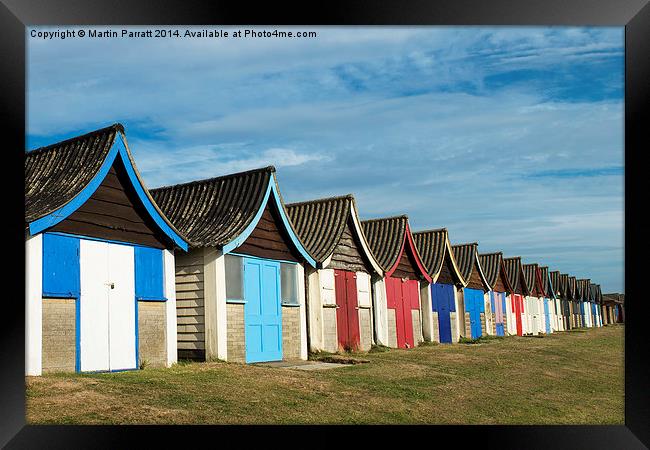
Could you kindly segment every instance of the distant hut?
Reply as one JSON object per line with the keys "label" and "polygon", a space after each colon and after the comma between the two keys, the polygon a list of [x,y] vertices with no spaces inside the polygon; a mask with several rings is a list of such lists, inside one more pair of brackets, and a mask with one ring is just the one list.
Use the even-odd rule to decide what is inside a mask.
{"label": "distant hut", "polygon": [[491,332],[491,314],[489,298],[486,294],[490,291],[490,287],[483,273],[478,255],[478,243],[467,243],[452,246],[452,250],[463,278],[467,282],[462,291],[462,296],[465,309],[465,336],[475,339],[487,334],[488,324]]}
{"label": "distant hut", "polygon": [[600,318],[598,312],[598,305],[602,299],[602,294],[600,291],[600,286],[596,284],[590,284],[590,301],[586,307],[589,313],[591,322],[591,326],[596,327],[600,327]]}
{"label": "distant hut", "polygon": [[556,329],[559,331],[565,331],[567,328],[566,321],[565,302],[560,287],[560,271],[549,271],[549,280],[550,286],[552,289],[555,300],[556,322]]}
{"label": "distant hut", "polygon": [[442,343],[458,342],[461,335],[461,325],[462,321],[458,320],[460,293],[466,283],[461,274],[451,246],[446,228],[413,232],[414,241],[429,275],[432,279],[430,290],[431,303],[429,307],[423,303],[423,332],[425,340],[430,340]]}
{"label": "distant hut", "polygon": [[569,275],[567,279],[567,296],[573,304],[574,316],[574,321],[575,327],[584,327],[583,322],[584,306],[580,300],[576,298],[576,286],[577,282],[575,276],[571,276]]}
{"label": "distant hut", "polygon": [[593,294],[590,281],[589,279],[581,279],[576,281],[576,299],[581,303],[582,321],[585,327],[594,327],[593,316],[593,310],[592,306],[593,302]]}
{"label": "distant hut", "polygon": [[429,285],[431,279],[426,270],[413,240],[407,215],[362,221],[362,226],[372,253],[384,273],[383,283],[375,284],[375,317],[376,339],[379,344],[395,348],[413,348],[423,340],[421,308],[421,301],[428,308],[429,302]]}
{"label": "distant hut", "polygon": [[610,325],[623,322],[623,316],[624,294],[616,293],[610,293],[606,294],[601,294],[603,324]]}
{"label": "distant hut", "polygon": [[487,281],[491,288],[489,296],[493,315],[494,333],[498,336],[504,336],[507,329],[506,297],[512,290],[509,283],[504,265],[502,252],[493,252],[495,253],[481,254],[479,256],[480,264]]}
{"label": "distant hut", "polygon": [[173,280],[175,249],[187,250],[187,243],[153,201],[135,166],[122,125],[115,125],[28,152],[25,156],[26,318],[26,375],[40,375],[45,371],[66,371],[89,372],[137,369],[144,363],[154,366],[169,366],[176,361],[176,331],[175,292]]}
{"label": "distant hut", "polygon": [[180,358],[207,360],[216,358],[228,361],[249,363],[307,358],[307,344],[304,272],[305,266],[315,267],[316,263],[297,236],[287,215],[279,190],[274,166],[155,189],[151,192],[160,207],[175,225],[190,241],[190,252],[176,259],[176,276],[178,328],[178,350]]}
{"label": "distant hut", "polygon": [[544,293],[538,279],[538,264],[534,263],[532,264],[524,264],[523,268],[525,279],[529,294],[525,297],[529,333],[535,335],[543,332],[543,310],[544,312],[543,303]]}
{"label": "distant hut", "polygon": [[327,198],[286,205],[287,212],[299,237],[317,264],[317,268],[307,268],[307,312],[308,338],[310,351],[320,351],[335,352],[343,350],[355,350],[368,351],[373,343],[372,282],[383,279],[383,272],[371,252],[358,215],[358,211],[353,195]]}
{"label": "distant hut", "polygon": [[576,328],[575,317],[574,305],[569,295],[569,274],[560,274],[559,281],[559,288],[563,299],[565,304],[566,328],[568,330]]}
{"label": "distant hut", "polygon": [[547,335],[553,332],[554,315],[554,303],[550,300],[554,298],[552,291],[549,291],[549,285],[550,281],[548,275],[548,267],[537,266],[537,284],[540,292],[543,296],[543,323],[544,331]]}
{"label": "distant hut", "polygon": [[521,257],[513,257],[511,258],[504,258],[504,262],[509,282],[513,290],[510,296],[510,301],[508,305],[510,315],[507,322],[513,326],[509,328],[509,333],[521,336],[528,333],[524,296],[528,295],[528,292],[521,262]]}

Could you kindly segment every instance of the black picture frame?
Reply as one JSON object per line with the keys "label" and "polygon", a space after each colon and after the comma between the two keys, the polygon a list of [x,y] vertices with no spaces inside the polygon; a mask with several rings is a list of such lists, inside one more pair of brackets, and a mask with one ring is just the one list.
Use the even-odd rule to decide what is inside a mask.
{"label": "black picture frame", "polygon": [[401,2],[386,0],[363,1],[359,0],[252,5],[244,2],[162,0],[151,2],[131,0],[96,1],[86,0],[2,0],[0,7],[0,96],[4,147],[2,176],[4,208],[5,285],[11,290],[3,299],[0,355],[2,379],[0,386],[0,444],[12,448],[133,447],[138,441],[147,446],[191,445],[195,442],[212,442],[216,445],[250,442],[251,436],[262,439],[283,438],[293,444],[310,444],[332,433],[336,441],[350,443],[355,440],[365,443],[390,437],[403,432],[404,427],[377,427],[363,431],[351,426],[322,431],[310,427],[293,427],[288,432],[280,427],[156,426],[31,426],[25,422],[24,334],[24,282],[24,261],[24,204],[20,193],[24,183],[26,26],[51,24],[72,25],[218,24],[335,25],[524,25],[625,26],[625,280],[626,300],[625,357],[625,426],[447,426],[413,427],[407,439],[416,446],[430,438],[432,444],[463,446],[476,445],[501,448],[642,448],[650,443],[650,393],[643,318],[647,316],[647,303],[640,293],[643,279],[640,258],[647,255],[642,239],[643,217],[635,217],[639,198],[648,192],[642,159],[647,148],[648,108],[650,101],[650,7],[647,0],[533,0],[524,2],[513,0],[458,0]]}

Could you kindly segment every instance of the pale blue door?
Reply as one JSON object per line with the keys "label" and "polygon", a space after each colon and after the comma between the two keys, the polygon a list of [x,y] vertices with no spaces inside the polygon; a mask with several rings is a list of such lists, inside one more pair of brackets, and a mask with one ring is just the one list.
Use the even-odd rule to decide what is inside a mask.
{"label": "pale blue door", "polygon": [[280,263],[262,259],[244,258],[244,297],[245,301],[244,312],[245,330],[246,362],[250,363],[257,362],[282,360],[282,325],[280,291]]}

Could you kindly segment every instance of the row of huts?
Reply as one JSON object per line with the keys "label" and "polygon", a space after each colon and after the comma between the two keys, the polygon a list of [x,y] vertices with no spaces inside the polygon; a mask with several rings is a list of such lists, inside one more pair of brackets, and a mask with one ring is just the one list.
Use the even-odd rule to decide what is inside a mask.
{"label": "row of huts", "polygon": [[577,327],[601,326],[618,320],[617,312],[604,303],[599,285],[537,264],[523,264],[520,257],[505,258],[501,253],[480,254],[477,242],[452,246],[447,229],[412,231],[407,216],[361,220],[353,195],[284,204],[273,167],[147,190],[135,166],[122,125],[115,125],[28,152],[25,161],[26,315],[26,374],[39,375],[44,371],[113,371],[137,369],[143,364],[169,366],[180,358],[204,360],[218,359],[246,363],[307,358],[309,351],[369,350],[373,344],[408,349],[426,340],[449,344],[464,338],[551,333]]}

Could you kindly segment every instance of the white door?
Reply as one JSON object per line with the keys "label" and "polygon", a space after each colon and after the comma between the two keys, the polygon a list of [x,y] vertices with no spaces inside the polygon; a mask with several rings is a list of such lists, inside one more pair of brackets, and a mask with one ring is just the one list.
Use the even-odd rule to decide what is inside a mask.
{"label": "white door", "polygon": [[108,271],[109,289],[109,322],[110,370],[132,369],[137,367],[135,343],[136,325],[135,321],[134,248],[129,246],[114,244],[107,244],[109,261]]}
{"label": "white door", "polygon": [[101,371],[137,368],[135,345],[135,331],[134,255],[133,247],[81,239],[80,244],[80,272],[81,280],[80,317],[80,355],[81,371]]}
{"label": "white door", "polygon": [[109,370],[108,291],[106,286],[108,269],[108,255],[106,243],[86,240],[80,240],[80,314],[79,318],[80,342],[80,371],[104,371]]}

